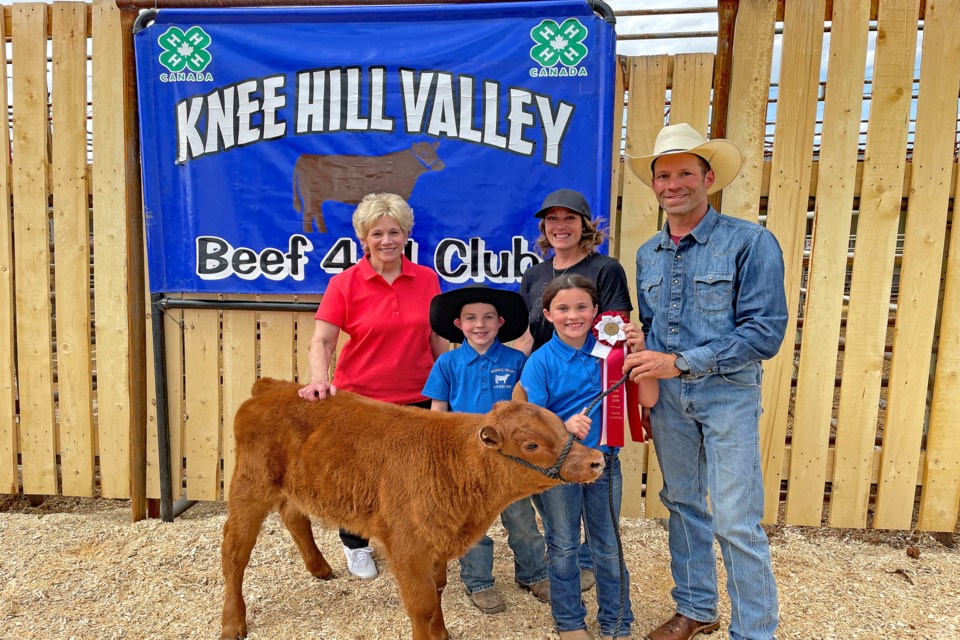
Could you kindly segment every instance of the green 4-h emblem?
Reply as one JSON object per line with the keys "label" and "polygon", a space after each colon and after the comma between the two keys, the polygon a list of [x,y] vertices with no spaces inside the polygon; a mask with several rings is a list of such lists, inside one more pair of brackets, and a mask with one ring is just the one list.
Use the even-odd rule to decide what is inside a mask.
{"label": "green 4-h emblem", "polygon": [[185,33],[177,27],[173,26],[158,38],[158,42],[164,50],[159,57],[159,62],[171,72],[179,72],[185,69],[197,73],[202,72],[212,60],[212,55],[205,50],[212,42],[211,38],[202,28],[195,26],[188,29]]}
{"label": "green 4-h emblem", "polygon": [[544,20],[530,32],[531,37],[537,44],[531,49],[530,56],[543,67],[553,67],[558,61],[564,65],[570,67],[577,65],[587,54],[587,47],[581,42],[587,37],[587,29],[576,18],[569,18],[559,25],[554,21],[549,19]]}

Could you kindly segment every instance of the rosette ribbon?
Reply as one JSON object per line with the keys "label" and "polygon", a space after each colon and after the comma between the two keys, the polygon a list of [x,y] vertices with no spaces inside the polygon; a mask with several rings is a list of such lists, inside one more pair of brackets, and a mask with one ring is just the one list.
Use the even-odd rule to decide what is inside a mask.
{"label": "rosette ribbon", "polygon": [[[636,383],[628,380],[602,399],[603,428],[599,444],[614,447],[623,447],[625,443],[624,432],[624,423],[628,418],[632,440],[636,442],[643,442],[644,438],[639,405],[639,389]],[[600,315],[593,328],[597,341],[591,355],[603,360],[602,371],[602,390],[606,391],[616,384],[623,376],[622,368],[628,351],[624,329],[625,324],[623,315],[618,312],[606,312]]]}

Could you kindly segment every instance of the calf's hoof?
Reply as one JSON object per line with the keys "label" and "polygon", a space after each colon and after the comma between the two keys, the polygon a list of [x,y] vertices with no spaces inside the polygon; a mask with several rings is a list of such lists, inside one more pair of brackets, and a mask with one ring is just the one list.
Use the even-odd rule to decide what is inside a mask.
{"label": "calf's hoof", "polygon": [[239,625],[230,625],[224,624],[222,627],[221,636],[221,640],[243,640],[246,638],[247,630],[245,624]]}
{"label": "calf's hoof", "polygon": [[332,580],[335,576],[331,567],[324,559],[323,561],[315,566],[308,567],[309,573],[318,579],[325,580]]}
{"label": "calf's hoof", "polygon": [[221,620],[221,640],[243,640],[247,634],[247,628],[245,611],[245,607],[242,607],[240,615],[235,607],[232,611],[227,608],[224,609]]}

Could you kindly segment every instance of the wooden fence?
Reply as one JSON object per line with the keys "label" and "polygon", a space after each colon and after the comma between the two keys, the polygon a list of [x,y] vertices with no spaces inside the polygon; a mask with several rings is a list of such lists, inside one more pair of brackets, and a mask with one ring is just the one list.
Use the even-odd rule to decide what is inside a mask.
{"label": "wooden fence", "polygon": [[[706,134],[710,121],[746,151],[743,174],[716,201],[725,213],[764,222],[784,247],[792,328],[779,355],[766,364],[761,433],[769,523],[954,531],[960,504],[960,409],[952,402],[960,387],[960,236],[951,233],[952,205],[960,194],[956,164],[958,95],[960,91],[960,36],[953,24],[960,0],[887,0],[854,2],[742,0],[737,7],[732,52],[624,58],[622,76],[625,140],[616,140],[612,247],[633,281],[635,251],[662,223],[656,199],[618,160],[621,141],[632,155],[647,153],[664,122],[687,122]],[[117,10],[112,1],[98,0],[91,5],[18,3],[4,9],[3,35],[12,51],[13,124],[0,149],[12,170],[0,173],[0,341],[0,492],[132,497],[134,518],[143,517],[146,499],[159,497],[156,415],[145,285],[129,26],[134,14]],[[168,310],[164,315],[173,477],[183,479],[186,498],[223,500],[233,464],[231,418],[257,376],[305,378],[312,313]],[[662,482],[651,446],[630,444],[624,453],[625,515],[664,516],[657,494]],[[782,24],[773,152],[764,145],[776,35]],[[92,68],[92,164],[87,163],[87,60]],[[729,98],[720,106],[715,75],[728,59]],[[923,34],[919,83],[915,81],[914,64],[919,32]],[[824,17],[831,22],[829,45],[824,51]],[[869,108],[864,146],[859,121]],[[821,79],[820,57],[828,60],[826,83]],[[866,81],[868,52],[874,69]],[[871,23],[879,36],[870,44]]]}

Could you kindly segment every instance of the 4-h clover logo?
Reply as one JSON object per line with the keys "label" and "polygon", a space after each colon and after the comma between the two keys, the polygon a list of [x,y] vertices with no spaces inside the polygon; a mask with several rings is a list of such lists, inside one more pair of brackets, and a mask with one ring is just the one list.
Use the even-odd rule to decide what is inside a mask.
{"label": "4-h clover logo", "polygon": [[194,26],[188,29],[185,33],[177,27],[173,26],[158,38],[158,42],[164,50],[159,57],[159,62],[171,72],[180,72],[186,68],[192,72],[198,73],[203,71],[212,60],[212,55],[205,49],[211,44],[212,40],[208,34],[200,27]]}
{"label": "4-h clover logo", "polygon": [[553,67],[558,61],[569,68],[578,64],[587,54],[587,48],[582,42],[587,35],[587,29],[576,18],[569,18],[559,25],[554,21],[549,19],[544,20],[530,32],[531,38],[537,43],[530,51],[530,56],[543,67]]}

